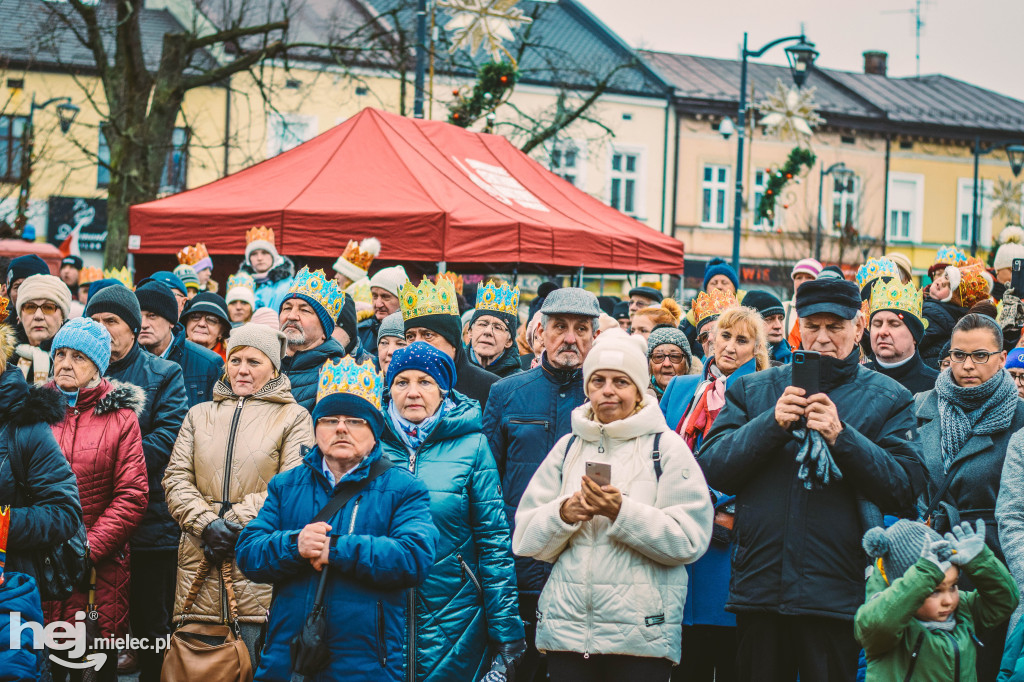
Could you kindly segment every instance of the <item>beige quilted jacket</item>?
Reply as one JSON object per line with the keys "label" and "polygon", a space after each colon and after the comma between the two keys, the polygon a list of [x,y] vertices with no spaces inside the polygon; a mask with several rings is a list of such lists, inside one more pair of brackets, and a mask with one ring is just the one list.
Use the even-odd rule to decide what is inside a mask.
{"label": "beige quilted jacket", "polygon": [[[255,395],[240,400],[223,380],[216,383],[212,402],[201,403],[191,408],[180,430],[163,480],[169,511],[183,531],[178,550],[178,565],[174,617],[176,622],[180,619],[184,601],[203,556],[201,538],[202,530],[219,515],[222,500],[231,501],[231,507],[223,516],[244,526],[256,516],[264,503],[269,480],[276,474],[299,465],[301,461],[301,447],[314,445],[313,425],[309,412],[294,402],[288,377],[281,375],[270,381]],[[258,623],[266,620],[271,598],[271,586],[249,582],[234,564],[232,574],[240,622]],[[208,574],[188,617],[189,621],[222,622],[228,606],[222,603],[223,588],[219,572],[213,571]],[[231,463],[227,498],[223,497],[227,461]]]}

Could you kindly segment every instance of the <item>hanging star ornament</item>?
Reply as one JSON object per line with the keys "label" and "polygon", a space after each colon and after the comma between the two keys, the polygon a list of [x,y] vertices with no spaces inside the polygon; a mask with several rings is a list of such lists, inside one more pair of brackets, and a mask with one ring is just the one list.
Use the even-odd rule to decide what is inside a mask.
{"label": "hanging star ornament", "polygon": [[815,88],[800,89],[796,88],[787,89],[780,80],[777,80],[774,91],[756,106],[762,117],[759,124],[764,126],[766,133],[784,140],[790,139],[803,141],[813,136],[813,128],[823,123],[824,119],[816,113],[816,103],[814,99]]}
{"label": "hanging star ornament", "polygon": [[1021,224],[1021,208],[1024,201],[1024,183],[1018,183],[1000,178],[996,180],[991,196],[993,203],[993,216],[1003,220],[1008,224]]}
{"label": "hanging star ornament", "polygon": [[437,6],[448,9],[453,17],[444,27],[451,35],[450,53],[466,48],[472,56],[482,48],[497,62],[507,57],[514,65],[515,60],[511,54],[504,46],[504,41],[515,41],[513,29],[532,22],[532,18],[524,16],[522,10],[515,6],[519,0],[438,0]]}

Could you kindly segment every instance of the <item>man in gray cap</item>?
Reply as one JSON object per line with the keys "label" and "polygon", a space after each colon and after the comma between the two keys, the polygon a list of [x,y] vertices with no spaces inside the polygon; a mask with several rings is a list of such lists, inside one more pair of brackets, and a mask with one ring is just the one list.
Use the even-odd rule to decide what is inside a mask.
{"label": "man in gray cap", "polygon": [[866,526],[882,523],[879,512],[901,516],[913,514],[917,494],[924,491],[925,477],[912,395],[894,380],[860,366],[858,342],[865,328],[858,288],[850,281],[821,279],[806,282],[798,289],[795,300],[803,348],[820,353],[818,391],[810,395],[793,384],[794,365],[783,365],[742,377],[726,392],[726,401],[697,457],[710,487],[736,497],[735,526],[737,533],[727,610],[737,614],[737,680],[823,680],[853,682],[860,648],[853,635],[853,616],[864,600],[864,557],[860,542]]}
{"label": "man in gray cap", "polygon": [[[579,288],[563,288],[550,292],[541,308],[541,336],[544,348],[540,365],[525,372],[504,378],[493,385],[483,418],[483,428],[498,466],[510,530],[514,525],[515,511],[530,479],[558,440],[571,431],[571,411],[585,402],[582,372],[582,365],[593,344],[601,310],[595,294]],[[528,649],[515,678],[524,682],[546,679],[534,643],[538,597],[550,572],[550,564],[515,556],[520,602],[520,614],[526,624]]]}

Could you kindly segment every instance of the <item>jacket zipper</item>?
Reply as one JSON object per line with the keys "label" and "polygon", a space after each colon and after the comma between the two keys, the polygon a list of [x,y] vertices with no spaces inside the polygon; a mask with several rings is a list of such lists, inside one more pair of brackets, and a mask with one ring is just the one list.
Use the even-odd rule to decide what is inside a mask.
{"label": "jacket zipper", "polygon": [[468,576],[469,580],[473,583],[478,593],[482,596],[483,592],[481,584],[461,554],[457,554],[457,559],[461,565],[464,579]]}
{"label": "jacket zipper", "polygon": [[[244,403],[246,398],[242,397],[237,404],[232,419],[226,453],[225,470],[223,482],[221,507],[219,517],[223,518],[228,508],[234,445],[236,433]],[[229,622],[229,617],[226,590],[222,572],[218,572],[220,585],[222,620],[225,624]]]}
{"label": "jacket zipper", "polygon": [[548,420],[532,418],[509,418],[509,424],[526,425],[540,425],[545,427],[545,430],[550,425],[550,421]]}
{"label": "jacket zipper", "polygon": [[378,648],[378,656],[379,662],[382,668],[386,668],[385,631],[385,623],[383,606],[381,601],[377,601],[376,607],[378,640],[377,644]]}
{"label": "jacket zipper", "polygon": [[361,498],[361,496],[356,499],[353,510],[348,530],[348,534],[352,535],[355,525],[358,511]]}
{"label": "jacket zipper", "polygon": [[[407,618],[408,642],[408,649],[407,682],[415,682],[417,677],[416,660],[417,645],[416,640],[415,618],[416,600],[416,588],[409,588],[408,593]],[[416,452],[411,452],[409,460],[409,471],[415,476]]]}
{"label": "jacket zipper", "polygon": [[593,536],[594,545],[588,554],[586,575],[587,593],[586,607],[587,615],[587,627],[583,658],[588,660],[590,656],[589,648],[593,627],[593,598],[592,567],[593,555],[596,550],[596,532],[590,533],[588,528],[588,534]]}
{"label": "jacket zipper", "polygon": [[954,673],[953,682],[959,682],[961,678],[960,676],[961,662],[960,650],[959,645],[954,634],[950,632],[944,632],[945,635],[949,637],[953,647],[954,653]]}

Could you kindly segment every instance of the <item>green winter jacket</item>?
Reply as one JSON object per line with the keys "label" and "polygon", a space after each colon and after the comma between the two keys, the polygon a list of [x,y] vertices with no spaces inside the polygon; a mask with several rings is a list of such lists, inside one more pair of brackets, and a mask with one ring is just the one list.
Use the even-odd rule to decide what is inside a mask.
{"label": "green winter jacket", "polygon": [[971,682],[976,680],[976,629],[993,627],[1005,621],[1016,608],[1019,594],[1015,583],[1005,567],[987,546],[981,554],[964,567],[968,576],[977,587],[976,591],[961,592],[959,605],[955,614],[957,627],[950,632],[928,630],[913,615],[944,577],[943,573],[931,562],[921,559],[888,588],[879,571],[872,572],[866,586],[867,602],[857,610],[855,621],[855,635],[864,648],[867,661],[867,682]]}

